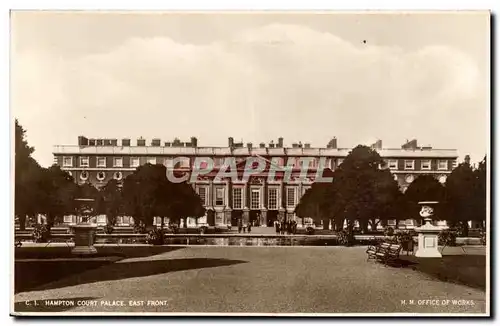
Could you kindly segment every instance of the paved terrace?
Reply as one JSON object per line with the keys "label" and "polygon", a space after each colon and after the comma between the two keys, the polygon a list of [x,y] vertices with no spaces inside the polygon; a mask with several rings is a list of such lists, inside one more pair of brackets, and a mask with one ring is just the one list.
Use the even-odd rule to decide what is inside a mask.
{"label": "paved terrace", "polygon": [[[149,256],[138,256],[112,262],[84,271],[85,260],[76,262],[82,267],[77,273],[40,286],[27,292],[20,292],[15,295],[16,308],[24,311],[33,309],[34,301],[29,301],[30,307],[25,304],[25,300],[37,300],[38,308],[46,311],[89,312],[167,312],[298,313],[484,313],[486,309],[486,295],[483,288],[442,281],[411,267],[386,267],[379,263],[366,261],[365,247],[186,247],[171,248],[165,246],[152,248]],[[44,300],[70,300],[94,300],[97,306],[61,306],[43,307]],[[464,258],[485,259],[484,247],[470,250]],[[449,305],[432,305],[418,300],[450,300]],[[461,249],[453,248],[451,254],[461,254]],[[452,304],[452,300],[461,300],[462,305]],[[478,273],[471,266],[467,273]],[[122,304],[125,306],[113,306],[109,304]],[[133,306],[141,301],[143,305]],[[148,300],[157,304],[147,304]]]}

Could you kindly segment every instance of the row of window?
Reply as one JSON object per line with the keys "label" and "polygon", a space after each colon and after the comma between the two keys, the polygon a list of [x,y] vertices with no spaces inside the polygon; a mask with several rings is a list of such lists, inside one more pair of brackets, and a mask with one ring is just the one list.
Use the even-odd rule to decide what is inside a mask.
{"label": "row of window", "polygon": [[[79,167],[90,167],[90,160],[88,156],[81,156],[79,159]],[[63,156],[63,167],[73,167],[73,156]],[[96,167],[107,167],[107,157],[96,157]],[[115,167],[123,167],[123,157],[113,157],[112,166]],[[140,157],[130,157],[130,167],[140,167]],[[180,167],[190,167],[190,162],[189,158],[180,158],[179,163]],[[296,160],[288,164],[292,166],[302,167],[304,163],[301,158],[296,158]],[[224,158],[214,158],[214,166],[222,166],[224,163]],[[158,163],[157,157],[146,157],[146,163],[154,164]],[[164,164],[168,167],[173,167],[173,158],[165,158]],[[309,167],[314,168],[318,166],[318,160],[314,159],[309,162]],[[284,165],[284,158],[277,158],[277,165]],[[202,168],[206,168],[208,164],[207,162],[201,162],[200,167]],[[338,166],[342,163],[343,159],[337,159]],[[332,167],[334,160],[331,160],[328,165]],[[244,158],[240,158],[239,161],[244,161]]]}
{"label": "row of window", "polygon": [[[268,204],[268,209],[272,210],[276,210],[280,208],[279,201],[280,203],[280,189],[276,187],[269,187],[267,192]],[[232,209],[243,209],[245,200],[244,187],[234,187],[232,190]],[[263,201],[262,192],[263,192],[262,188],[250,188],[250,209],[261,209]],[[286,187],[286,206],[293,209],[297,204],[299,199],[298,196],[298,187]],[[225,206],[226,202],[225,193],[227,189],[223,186],[216,186],[214,189],[213,206]],[[209,190],[208,186],[197,186],[197,192],[205,206],[210,206],[209,195]],[[302,187],[302,194],[304,194],[308,187]]]}
{"label": "row of window", "polygon": [[[423,170],[431,170],[431,168],[432,160],[428,159],[430,160],[421,160],[420,163],[420,169]],[[415,160],[404,160],[404,169],[407,170],[414,170],[415,168]],[[448,170],[448,160],[438,160],[437,163],[437,169],[440,170]],[[389,169],[393,170],[397,170],[398,168],[398,160],[396,159],[391,159],[387,161],[387,162]],[[457,161],[455,159],[453,162],[453,167],[454,169],[457,165]]]}
{"label": "row of window", "polygon": [[[420,160],[420,170],[431,170],[432,160]],[[394,170],[398,169],[399,160],[395,159],[390,159],[386,161],[389,169]],[[404,170],[415,170],[415,160],[404,160]],[[123,157],[113,157],[112,166],[118,168],[123,167]],[[448,160],[437,160],[437,166],[438,170],[448,170]],[[63,167],[73,167],[73,156],[65,156],[63,159]],[[107,157],[97,157],[96,162],[96,166],[105,168],[107,165]],[[79,167],[89,167],[89,156],[79,157]],[[140,167],[140,157],[130,157],[130,167]],[[302,167],[304,162],[301,158],[292,159],[292,165],[290,162],[287,164],[297,167]],[[190,167],[190,162],[189,158],[182,158],[179,163],[181,167]],[[157,157],[146,157],[146,162],[152,164],[157,164]],[[318,159],[314,159],[309,162],[309,167],[314,168],[318,167]],[[216,158],[213,163],[217,166],[221,166],[224,162],[224,158]],[[329,168],[334,169],[335,159],[327,159],[327,165]],[[168,167],[173,167],[173,163],[172,158],[166,158],[164,164]],[[280,166],[284,165],[284,158],[278,158],[277,161]],[[336,159],[337,166],[343,163],[343,159]],[[201,168],[206,168],[207,164],[205,161],[200,164]],[[457,167],[457,162],[456,159],[453,163],[453,168]],[[241,160],[245,160],[242,157]]]}
{"label": "row of window", "polygon": [[[112,166],[118,168],[123,167],[123,157],[112,157]],[[105,168],[107,165],[107,157],[96,157],[96,167],[101,167]],[[73,157],[69,156],[63,156],[63,167],[73,167]],[[79,158],[79,167],[89,167],[89,156],[83,156]],[[140,167],[140,157],[130,157],[130,167]],[[157,164],[157,157],[146,157],[146,163]],[[181,167],[189,167],[189,159],[185,159],[180,161]],[[165,162],[166,165],[172,167],[172,159],[166,159]]]}

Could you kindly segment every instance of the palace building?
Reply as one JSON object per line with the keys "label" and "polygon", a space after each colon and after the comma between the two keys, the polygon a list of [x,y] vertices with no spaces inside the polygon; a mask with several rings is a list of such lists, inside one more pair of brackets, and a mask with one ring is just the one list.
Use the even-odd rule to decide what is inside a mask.
{"label": "palace building", "polygon": [[[134,145],[130,139],[122,139],[119,144],[118,139],[89,139],[80,135],[77,145],[55,145],[54,150],[54,163],[72,175],[75,181],[80,184],[89,182],[98,187],[105,185],[110,179],[123,180],[143,163],[164,164],[168,169],[190,173],[196,158],[209,157],[214,163],[214,172],[201,174],[191,183],[201,198],[208,213],[205,218],[199,219],[212,226],[235,225],[239,218],[261,226],[272,226],[275,220],[282,218],[295,219],[294,210],[301,197],[316,179],[319,162],[326,164],[326,172],[335,170],[352,149],[338,147],[335,136],[324,148],[313,147],[309,144],[295,143],[290,147],[284,145],[282,137],[276,142],[258,144],[235,142],[231,136],[226,147],[213,147],[199,146],[197,138],[193,137],[187,142],[176,140],[162,143],[160,139],[152,139],[148,145],[145,139],[137,139]],[[431,147],[419,147],[416,140],[408,141],[399,148],[383,148],[380,140],[372,145],[385,161],[383,168],[389,168],[403,191],[420,174],[431,174],[443,183],[456,165],[458,156],[456,149],[435,149]],[[283,172],[276,172],[276,177],[270,181],[267,177],[269,171],[268,167],[248,180],[238,181],[216,178],[217,170],[221,168],[227,158],[234,158],[238,163],[238,170],[243,169],[245,160],[250,157],[258,157],[268,161],[279,162],[283,165],[292,162],[291,179],[284,178]],[[306,178],[298,178],[302,167],[302,158],[309,158]],[[130,217],[121,217],[118,222],[125,225],[131,223]],[[173,158],[183,158],[177,164],[173,165]],[[296,219],[301,224],[303,219]]]}

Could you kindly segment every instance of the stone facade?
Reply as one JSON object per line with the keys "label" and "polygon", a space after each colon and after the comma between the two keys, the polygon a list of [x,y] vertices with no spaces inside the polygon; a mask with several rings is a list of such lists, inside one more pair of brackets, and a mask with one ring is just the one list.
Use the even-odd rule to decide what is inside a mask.
{"label": "stone facade", "polygon": [[[123,180],[139,166],[148,163],[166,165],[167,169],[174,169],[172,162],[173,157],[185,157],[175,169],[190,172],[196,157],[210,157],[215,163],[214,172],[200,176],[192,185],[202,199],[208,214],[197,222],[218,226],[235,225],[239,217],[245,222],[263,226],[271,226],[276,219],[296,219],[294,210],[301,197],[314,181],[320,159],[325,159],[327,169],[333,171],[340,165],[351,149],[347,148],[338,148],[336,138],[332,139],[326,147],[313,148],[308,144],[294,144],[290,147],[285,147],[281,137],[276,144],[261,144],[257,147],[250,144],[235,143],[231,137],[226,147],[199,147],[194,137],[188,142],[173,141],[162,144],[155,138],[148,147],[145,140],[139,139],[136,146],[131,146],[130,139],[123,139],[120,144],[115,139],[90,139],[79,137],[77,146],[56,145],[54,149],[54,163],[71,174],[77,183],[89,182],[99,187],[103,186],[111,179]],[[457,150],[443,150],[426,147],[418,147],[415,140],[395,149],[383,149],[380,141],[371,146],[384,158],[385,165],[380,167],[390,169],[403,191],[419,174],[433,174],[442,184],[457,163]],[[284,162],[293,161],[292,178],[287,182],[278,171],[274,180],[268,181],[267,167],[262,173],[253,176],[246,182],[234,182],[227,180],[216,180],[215,175],[227,157],[234,157],[239,162],[245,162],[246,158],[257,156],[269,160],[278,158]],[[309,166],[306,179],[296,181],[301,168],[302,157],[315,158]],[[128,224],[130,220],[125,217],[119,219],[124,224]],[[240,163],[237,170],[243,169],[245,163]],[[297,219],[300,225],[303,219]]]}

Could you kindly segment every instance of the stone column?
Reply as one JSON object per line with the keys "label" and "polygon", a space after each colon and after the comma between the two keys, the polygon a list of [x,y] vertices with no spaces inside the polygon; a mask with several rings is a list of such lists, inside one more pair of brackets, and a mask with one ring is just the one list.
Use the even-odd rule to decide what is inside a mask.
{"label": "stone column", "polygon": [[261,216],[260,223],[261,227],[267,227],[267,209],[262,209],[261,212]]}
{"label": "stone column", "polygon": [[228,208],[229,208],[233,205],[230,205],[229,201],[230,197],[230,193],[231,187],[230,182],[231,181],[227,180],[225,182],[225,207]]}
{"label": "stone column", "polygon": [[224,211],[224,218],[223,223],[226,225],[231,225],[231,221],[232,209],[228,207],[226,207]]}
{"label": "stone column", "polygon": [[248,207],[245,207],[243,210],[242,220],[243,224],[244,225],[249,223],[249,215],[250,209],[249,211]]}

